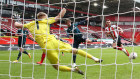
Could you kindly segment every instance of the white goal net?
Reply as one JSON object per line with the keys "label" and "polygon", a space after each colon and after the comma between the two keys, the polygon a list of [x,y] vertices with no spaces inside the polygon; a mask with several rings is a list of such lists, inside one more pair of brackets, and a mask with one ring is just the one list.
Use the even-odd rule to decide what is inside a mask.
{"label": "white goal net", "polygon": [[[140,0],[1,0],[0,3],[0,79],[139,79],[140,69],[139,47],[140,43]],[[26,38],[26,42],[24,50],[25,54],[21,52],[21,58],[19,55],[20,48],[18,45],[18,39],[19,39],[16,35],[20,34],[24,35],[24,32],[18,33],[19,29],[15,27],[14,23],[17,22],[24,24],[28,23],[34,20],[36,22],[41,21],[37,17],[37,13],[42,12],[46,13],[50,17],[56,17],[63,8],[66,7],[66,12],[64,17],[57,22],[50,25],[51,35],[55,35],[58,40],[62,40],[69,44],[76,49],[75,44],[75,39],[79,39],[74,36],[81,34],[84,41],[85,39],[92,40],[98,40],[93,42],[85,42],[80,39],[76,43],[78,45],[78,49],[84,50],[86,52],[100,59],[104,59],[102,63],[97,63],[92,60],[88,58],[77,55],[76,60],[76,65],[79,69],[83,71],[84,75],[81,75],[74,72],[65,72],[55,69],[49,61],[48,59],[47,52],[43,52],[47,55],[41,65],[35,63],[42,59],[43,53],[42,49],[39,45],[28,38]],[[73,57],[74,57],[72,53],[60,52],[62,49],[54,48],[59,50],[58,59],[60,61],[58,66],[67,66],[71,68],[73,65]],[[111,31],[112,28],[107,30],[105,28],[109,26],[106,23],[107,19],[111,21],[112,25],[116,26],[115,30]],[[70,34],[67,29],[68,29],[66,21],[68,19],[70,19],[72,23],[72,29]],[[118,46],[113,37],[115,37],[115,32],[113,31],[117,31],[118,36],[116,36],[116,42],[121,38],[121,43],[123,47],[117,47]],[[130,60],[130,57],[125,54],[129,52],[129,55],[134,52],[139,56],[134,59]],[[34,39],[37,35],[34,28],[34,34],[28,30],[29,34],[25,35],[28,35]],[[106,34],[109,30],[114,36],[107,36]],[[27,52],[31,54],[31,58],[27,57],[30,55],[25,55],[26,53]],[[114,44],[116,44],[116,50],[112,48]],[[77,26],[79,32],[75,31]],[[121,31],[118,27],[119,27],[123,30],[123,34]],[[15,61],[19,56],[19,60]],[[14,60],[16,63],[13,63]],[[22,37],[22,41],[24,40]],[[37,27],[37,22],[36,25]],[[47,43],[47,38],[46,41]]]}

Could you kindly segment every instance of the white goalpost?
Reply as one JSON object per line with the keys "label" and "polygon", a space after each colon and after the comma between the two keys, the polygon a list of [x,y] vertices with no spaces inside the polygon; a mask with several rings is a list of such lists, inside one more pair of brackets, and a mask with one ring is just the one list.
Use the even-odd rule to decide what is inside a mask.
{"label": "white goalpost", "polygon": [[[126,79],[138,79],[140,74],[139,70],[140,68],[139,55],[139,44],[137,40],[140,32],[139,26],[140,24],[139,13],[140,11],[139,6],[140,2],[136,0],[133,0],[127,3],[131,4],[131,8],[126,7],[130,5],[122,3],[126,0],[64,0],[53,0],[46,0],[46,4],[43,0],[1,0],[0,3],[0,79]],[[50,64],[47,58],[47,51],[46,56],[42,65],[37,64],[36,62],[40,61],[41,56],[43,51],[41,47],[36,43],[28,39],[26,40],[26,44],[24,49],[31,53],[32,58],[28,60],[28,57],[22,53],[22,54],[18,63],[13,63],[13,59],[14,61],[18,55],[19,49],[17,44],[19,39],[14,35],[17,34],[17,29],[14,25],[15,22],[18,21],[24,24],[33,21],[31,20],[37,21],[41,21],[35,17],[37,17],[37,13],[42,11],[48,14],[49,17],[55,17],[60,11],[64,7],[64,3],[68,5],[66,14],[65,14],[64,18],[60,19],[60,22],[55,23],[60,27],[56,27],[52,25],[50,29],[55,30],[55,34],[59,36],[59,40],[60,38],[70,41],[68,42],[73,48],[73,38],[67,38],[67,29],[65,21],[67,19],[73,19],[72,23],[76,23],[88,17],[87,23],[78,26],[79,29],[84,38],[95,39],[99,40],[97,42],[88,44],[89,43],[81,43],[78,49],[81,49],[100,59],[104,59],[102,63],[96,63],[86,57],[85,58],[77,55],[77,59],[76,64],[80,70],[84,71],[84,75],[80,75],[71,71],[72,72],[63,72],[59,70],[59,67],[57,71],[51,66],[55,64]],[[123,42],[124,47],[129,51],[129,54],[137,52],[138,57],[134,58],[130,61],[128,56],[124,55],[123,52],[112,48],[112,44],[113,42],[112,38],[108,38],[105,34],[106,20],[110,19],[114,25],[121,27],[123,30],[124,34],[120,34]],[[64,56],[62,56],[59,48],[53,49],[51,50],[59,50],[58,58],[59,64],[54,65],[72,67],[73,63],[73,54],[64,52]],[[92,36],[93,32],[95,35],[93,36],[98,36],[98,38]],[[125,7],[129,10],[123,10]],[[35,34],[35,29],[33,29],[34,33]],[[35,38],[36,34],[32,37]],[[96,21],[100,21],[97,24]],[[31,33],[28,34],[32,35]],[[98,10],[96,11],[93,10]],[[73,27],[74,29],[74,24]],[[47,38],[46,41],[47,43]]]}

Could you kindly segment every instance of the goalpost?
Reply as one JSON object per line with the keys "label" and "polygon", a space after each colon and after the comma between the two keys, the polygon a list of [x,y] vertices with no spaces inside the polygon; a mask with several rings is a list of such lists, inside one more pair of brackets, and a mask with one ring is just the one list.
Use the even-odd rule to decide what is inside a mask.
{"label": "goalpost", "polygon": [[[138,37],[140,28],[136,26],[140,25],[139,20],[136,20],[137,16],[135,15],[140,12],[139,8],[137,7],[139,3],[135,0],[131,3],[133,7],[126,11],[121,12],[122,5],[121,1],[123,2],[123,0],[105,0],[100,1],[96,0],[65,0],[66,2],[62,0],[60,0],[56,3],[50,0],[47,1],[47,3],[39,3],[38,4],[39,0],[36,0],[33,2],[26,0],[1,0],[0,15],[1,19],[0,20],[0,29],[6,29],[10,30],[10,32],[6,31],[4,32],[0,31],[0,40],[4,41],[7,44],[6,42],[9,41],[7,46],[6,44],[0,43],[0,79],[43,79],[96,79],[122,79],[126,78],[132,79],[139,78],[139,73],[140,65],[139,58],[135,59],[134,62],[129,62],[129,58],[123,55],[125,54],[117,50],[109,48],[110,44],[106,44],[103,42],[107,42],[108,38],[105,35],[105,20],[111,17],[115,18],[113,23],[117,25],[118,27],[121,24],[130,24],[129,22],[121,22],[120,19],[124,15],[131,16],[132,19],[132,13],[133,15],[133,20],[129,21],[131,22],[131,26],[127,28],[127,25],[121,27],[125,29],[123,29],[125,33],[124,35],[120,35],[125,39],[122,40],[129,42],[131,42],[131,45],[126,45],[127,48],[130,54],[132,52],[137,52],[139,56],[139,51],[138,49],[139,45],[134,45],[135,40],[139,41],[137,37]],[[31,43],[33,44],[25,47],[27,47],[31,49],[32,50],[28,50],[32,53],[32,59],[26,59],[26,55],[25,57],[24,54],[21,55],[20,62],[16,63],[11,62],[17,57],[19,51],[14,50],[19,48],[14,44],[18,42],[13,43],[13,38],[15,39],[13,35],[14,34],[16,34],[16,30],[17,30],[14,26],[14,24],[15,20],[19,20],[23,23],[29,22],[29,21],[33,20],[37,21],[36,17],[38,12],[46,10],[49,16],[49,13],[51,16],[51,11],[59,11],[55,13],[57,14],[63,7],[63,4],[69,4],[67,5],[74,8],[70,10],[68,6],[67,11],[71,12],[73,15],[70,17],[65,17],[58,22],[59,27],[58,32],[55,34],[59,34],[61,38],[61,36],[65,36],[66,32],[62,33],[61,27],[62,28],[66,31],[66,24],[64,24],[63,20],[68,18],[72,18],[73,19],[73,23],[76,23],[78,19],[82,19],[87,17],[90,19],[100,17],[101,21],[99,25],[100,25],[100,31],[98,28],[97,30],[91,29],[92,27],[92,21],[88,20],[86,25],[80,27],[84,27],[86,29],[86,33],[84,30],[85,36],[87,38],[91,38],[91,32],[96,33],[101,36],[100,37],[101,43],[97,45],[98,44],[91,44],[91,46],[88,46],[87,42],[83,47],[83,43],[78,49],[82,49],[100,59],[104,59],[103,63],[95,63],[91,60],[90,60],[86,57],[87,58],[80,57],[82,56],[77,57],[77,65],[80,69],[84,71],[84,76],[80,76],[80,75],[73,72],[69,73],[65,72],[57,71],[52,68],[51,65],[47,59],[47,55],[44,61],[43,65],[40,66],[36,64],[36,62],[41,60],[40,59],[42,53],[41,48],[34,43]],[[64,57],[62,56],[61,55],[61,51],[58,58],[61,59],[62,63],[60,61],[60,65],[65,65],[70,67],[73,63],[73,55],[65,53]],[[112,2],[116,1],[117,10],[115,12],[113,11],[109,13],[106,9],[112,7],[108,7],[107,4]],[[76,5],[83,4],[88,4],[87,8],[87,12],[77,10],[81,8]],[[102,7],[102,10],[95,9],[95,10],[100,11],[100,14],[89,13],[91,12],[96,12],[90,10],[99,7]],[[5,39],[2,35],[2,33],[10,33],[9,39]],[[130,39],[124,36],[128,34],[126,33],[131,33],[132,38]],[[32,15],[31,16],[30,19],[26,19],[29,14]],[[17,12],[17,9],[21,9],[18,7],[22,7],[23,10],[18,10]],[[20,16],[17,18],[12,18],[18,15],[17,14]],[[77,16],[76,13],[81,14],[81,16]],[[8,20],[7,25],[4,19]],[[4,50],[5,47],[5,49],[10,48],[8,52],[8,50]],[[9,15],[11,16],[4,16],[6,15],[10,14]],[[27,10],[28,14],[25,14]],[[33,14],[31,14],[30,13],[31,10]],[[59,5],[60,6],[55,6],[55,5]],[[82,9],[82,5],[80,5],[81,7]],[[83,30],[82,28],[79,30]],[[91,48],[87,48],[89,47],[93,47]],[[100,4],[96,3],[99,2]],[[27,50],[27,48],[24,49]],[[94,4],[94,8],[93,7]]]}

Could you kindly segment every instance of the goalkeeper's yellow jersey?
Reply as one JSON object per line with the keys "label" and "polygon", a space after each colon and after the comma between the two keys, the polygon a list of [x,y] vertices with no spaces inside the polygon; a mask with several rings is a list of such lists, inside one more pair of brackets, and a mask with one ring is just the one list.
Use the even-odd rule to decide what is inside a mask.
{"label": "goalkeeper's yellow jersey", "polygon": [[55,17],[51,17],[53,18],[44,19],[37,21],[31,21],[30,23],[24,24],[24,28],[30,29],[29,30],[33,36],[33,39],[35,37],[36,42],[44,48],[44,44],[43,46],[44,42],[47,42],[51,40],[51,39],[55,39],[54,36],[55,35],[50,35],[50,24],[54,23],[55,21]]}

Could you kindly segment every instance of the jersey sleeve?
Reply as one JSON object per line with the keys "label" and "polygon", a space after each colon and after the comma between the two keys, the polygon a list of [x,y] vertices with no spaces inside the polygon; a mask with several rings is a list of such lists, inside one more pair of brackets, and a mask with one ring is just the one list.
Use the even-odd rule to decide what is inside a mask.
{"label": "jersey sleeve", "polygon": [[34,24],[35,24],[35,21],[32,21],[28,23],[23,25],[25,27],[23,28],[28,28]]}
{"label": "jersey sleeve", "polygon": [[116,29],[117,29],[117,26],[116,25],[112,25],[113,28]]}
{"label": "jersey sleeve", "polygon": [[67,32],[67,37],[71,36],[70,35],[70,30],[68,28],[67,30],[66,34]]}
{"label": "jersey sleeve", "polygon": [[83,23],[88,21],[87,20],[83,20],[83,21],[78,22],[74,24],[74,27],[77,27],[79,25],[85,24]]}
{"label": "jersey sleeve", "polygon": [[56,22],[55,19],[55,17],[50,17],[52,18],[48,18],[47,22],[48,24],[52,24]]}
{"label": "jersey sleeve", "polygon": [[77,23],[77,25],[85,24],[83,23],[88,21],[87,20],[84,20]]}
{"label": "jersey sleeve", "polygon": [[69,30],[70,29],[67,29],[67,33],[70,33]]}
{"label": "jersey sleeve", "polygon": [[67,28],[67,32],[66,32],[68,36],[69,34],[67,33],[70,33],[68,29]]}
{"label": "jersey sleeve", "polygon": [[73,23],[72,28],[73,26],[74,25],[75,28],[76,27],[80,24],[76,23],[74,24]]}

